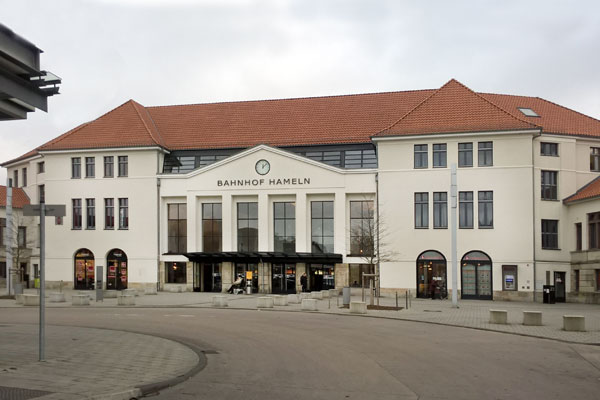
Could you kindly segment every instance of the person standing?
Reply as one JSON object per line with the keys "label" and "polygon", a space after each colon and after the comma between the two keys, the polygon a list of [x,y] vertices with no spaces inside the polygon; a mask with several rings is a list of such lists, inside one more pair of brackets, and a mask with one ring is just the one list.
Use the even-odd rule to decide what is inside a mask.
{"label": "person standing", "polygon": [[306,292],[307,290],[307,277],[306,273],[303,273],[300,279],[300,281],[302,288],[302,292]]}

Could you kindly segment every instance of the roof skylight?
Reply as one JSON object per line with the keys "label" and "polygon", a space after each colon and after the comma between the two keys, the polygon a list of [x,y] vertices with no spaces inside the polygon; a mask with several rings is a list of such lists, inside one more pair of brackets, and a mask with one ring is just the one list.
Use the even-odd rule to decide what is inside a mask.
{"label": "roof skylight", "polygon": [[518,107],[518,108],[525,116],[532,117],[539,117],[539,116],[535,111],[530,108],[526,108]]}

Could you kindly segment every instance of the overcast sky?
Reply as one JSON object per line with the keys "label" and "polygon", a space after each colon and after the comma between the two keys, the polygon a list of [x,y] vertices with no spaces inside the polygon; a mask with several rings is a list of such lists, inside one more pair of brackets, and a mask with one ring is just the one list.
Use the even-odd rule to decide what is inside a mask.
{"label": "overcast sky", "polygon": [[[56,0],[50,1],[0,0],[0,22],[42,49],[42,68],[62,77],[61,94],[49,99],[49,113],[37,111],[23,121],[0,122],[0,160],[5,161],[18,156],[83,122],[91,120],[132,98],[145,106],[313,96],[436,88],[454,77],[475,91],[539,96],[600,119],[600,1],[473,1],[279,0]],[[0,182],[5,183],[6,170],[0,169]]]}

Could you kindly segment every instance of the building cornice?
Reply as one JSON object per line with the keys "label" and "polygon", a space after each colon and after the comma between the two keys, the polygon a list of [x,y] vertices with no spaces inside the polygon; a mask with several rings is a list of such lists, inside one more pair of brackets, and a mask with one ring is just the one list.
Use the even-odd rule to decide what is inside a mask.
{"label": "building cornice", "polygon": [[383,137],[379,136],[375,136],[371,138],[373,142],[395,141],[402,140],[412,140],[426,138],[441,138],[472,137],[486,135],[484,136],[493,135],[504,135],[527,134],[542,134],[542,129],[528,129],[526,130],[494,131],[466,132],[438,133],[417,134],[411,135],[403,135],[387,136]]}

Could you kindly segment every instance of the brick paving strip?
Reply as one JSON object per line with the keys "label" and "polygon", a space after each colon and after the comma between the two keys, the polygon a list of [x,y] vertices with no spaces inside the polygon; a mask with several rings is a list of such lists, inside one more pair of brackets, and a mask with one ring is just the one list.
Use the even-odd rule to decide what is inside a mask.
{"label": "brick paving strip", "polygon": [[107,398],[116,399],[128,399],[139,396],[142,392],[141,388],[162,382],[166,385],[169,380],[177,381],[199,365],[201,360],[195,351],[177,342],[153,336],[103,329],[55,326],[46,326],[46,362],[38,362],[38,325],[23,325],[1,324],[0,332],[0,388],[23,389],[52,393],[39,397],[14,397],[18,398],[34,398],[42,400],[99,399]]}

